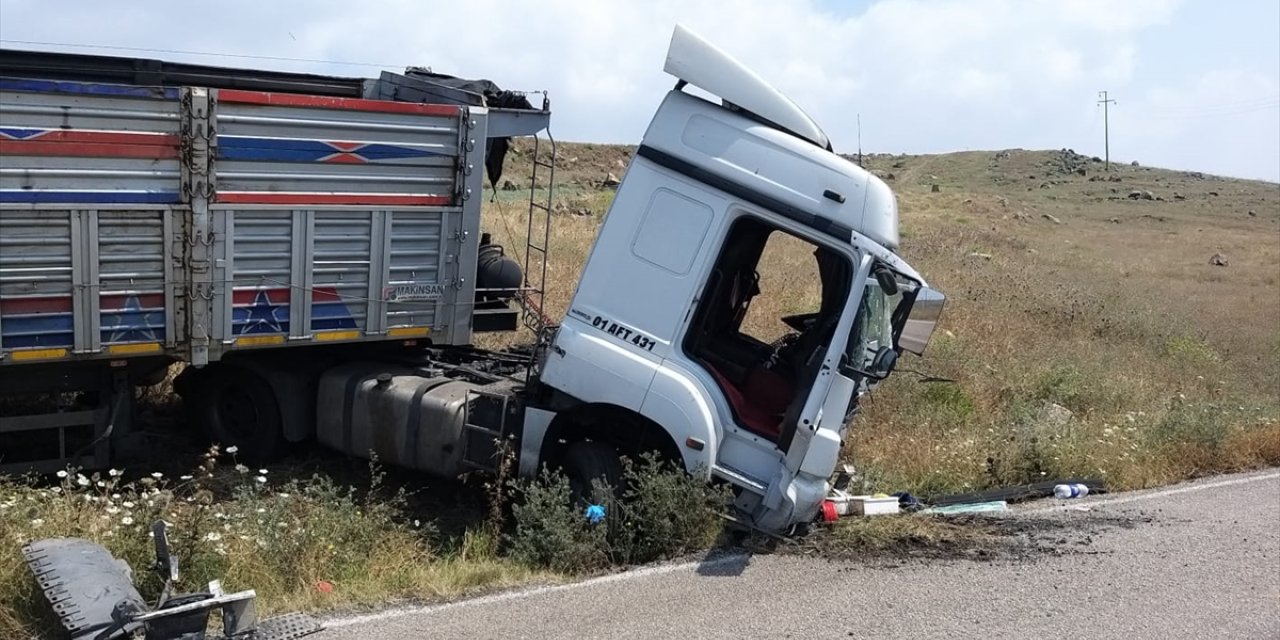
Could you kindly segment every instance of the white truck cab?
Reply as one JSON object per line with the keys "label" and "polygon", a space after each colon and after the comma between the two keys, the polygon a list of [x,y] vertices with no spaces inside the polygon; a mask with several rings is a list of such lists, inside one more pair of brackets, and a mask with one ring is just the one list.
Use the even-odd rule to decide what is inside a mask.
{"label": "white truck cab", "polygon": [[[566,315],[544,355],[537,376],[545,401],[526,410],[521,468],[531,474],[539,461],[562,459],[573,444],[588,439],[597,452],[659,449],[692,471],[730,482],[738,491],[738,507],[761,529],[776,531],[813,519],[825,497],[858,396],[889,373],[900,350],[923,351],[944,299],[898,256],[898,214],[894,195],[884,182],[834,153],[823,131],[795,104],[735,60],[681,27],[676,27],[665,69],[679,80],[658,109],[608,211]],[[761,287],[761,258],[771,241],[803,245],[820,282],[820,297],[808,312],[777,317],[794,331],[771,344],[747,333],[742,323]],[[718,96],[719,104],[682,91],[688,84]],[[598,470],[609,463],[578,463]]]}

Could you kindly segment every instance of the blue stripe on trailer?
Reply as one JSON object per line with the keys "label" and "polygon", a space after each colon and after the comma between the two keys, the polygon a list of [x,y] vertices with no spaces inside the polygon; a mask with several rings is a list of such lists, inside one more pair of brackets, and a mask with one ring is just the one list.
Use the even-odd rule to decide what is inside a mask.
{"label": "blue stripe on trailer", "polygon": [[0,328],[0,341],[7,348],[50,347],[69,347],[74,345],[74,335],[73,318],[71,313],[23,316],[6,315]]}
{"label": "blue stripe on trailer", "polygon": [[218,159],[258,161],[308,162],[359,164],[440,156],[444,154],[424,148],[383,143],[364,143],[305,139],[266,138],[218,135]]}
{"label": "blue stripe on trailer", "polygon": [[177,101],[179,97],[179,89],[171,87],[145,87],[109,84],[102,84],[0,77],[0,90],[42,93],[58,93],[146,98]]}
{"label": "blue stripe on trailer", "polygon": [[137,204],[177,204],[182,202],[178,191],[150,191],[146,192],[130,191],[56,191],[24,190],[0,190],[0,203],[51,204],[65,204],[84,203],[89,204],[112,203]]}

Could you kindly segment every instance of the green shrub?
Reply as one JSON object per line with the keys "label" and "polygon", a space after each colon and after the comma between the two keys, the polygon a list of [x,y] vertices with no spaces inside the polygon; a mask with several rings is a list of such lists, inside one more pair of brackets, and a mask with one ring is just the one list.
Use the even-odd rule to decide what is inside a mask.
{"label": "green shrub", "polygon": [[608,527],[590,524],[582,513],[572,505],[570,484],[563,474],[544,471],[537,480],[517,482],[521,498],[512,507],[514,530],[508,541],[510,554],[519,562],[566,573],[580,573],[600,570],[609,565],[611,559],[609,550]]}
{"label": "green shrub", "polygon": [[625,554],[622,560],[634,563],[644,563],[706,549],[715,543],[723,528],[723,515],[731,498],[727,488],[717,485],[710,485],[700,476],[687,473],[668,462],[662,461],[654,455],[644,455],[638,461],[626,460],[624,476],[627,486],[624,496],[622,538],[616,548]]}
{"label": "green shrub", "polygon": [[568,573],[580,573],[600,570],[612,564],[644,563],[707,549],[715,543],[722,529],[722,516],[729,502],[729,492],[652,455],[646,455],[637,460],[624,460],[624,487],[621,501],[615,499],[610,488],[597,484],[593,502],[607,506],[605,521],[594,525],[589,523],[583,511],[571,505],[569,481],[562,474],[545,472],[535,481],[516,482],[521,498],[513,507],[514,530],[507,540],[509,553],[519,561],[532,566]]}

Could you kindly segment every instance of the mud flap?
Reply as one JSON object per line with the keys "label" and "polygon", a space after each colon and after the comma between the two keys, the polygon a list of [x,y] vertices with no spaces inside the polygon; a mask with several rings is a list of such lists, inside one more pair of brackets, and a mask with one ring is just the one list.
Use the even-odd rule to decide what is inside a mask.
{"label": "mud flap", "polygon": [[35,541],[23,548],[24,559],[59,618],[74,640],[111,640],[127,637],[143,625],[131,621],[134,615],[147,610],[146,603],[133,585],[131,571],[126,563],[113,557],[105,548],[85,540],[57,538]]}

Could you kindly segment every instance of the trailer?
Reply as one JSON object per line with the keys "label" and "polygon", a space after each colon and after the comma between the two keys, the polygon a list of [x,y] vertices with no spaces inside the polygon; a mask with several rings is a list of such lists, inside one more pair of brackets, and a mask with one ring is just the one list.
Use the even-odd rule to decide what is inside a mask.
{"label": "trailer", "polygon": [[[177,383],[196,426],[255,460],[311,438],[340,452],[444,476],[495,470],[507,451],[525,476],[548,464],[564,470],[576,488],[620,479],[620,457],[651,450],[697,474],[733,485],[738,509],[758,528],[779,532],[812,519],[832,493],[837,458],[862,394],[891,373],[899,352],[923,352],[945,299],[898,255],[897,204],[888,185],[836,154],[822,129],[789,99],[716,47],[677,26],[664,69],[678,80],[657,111],[617,190],[564,318],[553,323],[542,312],[555,158],[546,99],[538,109],[488,83],[463,81],[412,69],[370,80],[222,69],[127,59],[4,52],[0,66],[0,393],[46,392],[70,398],[58,412],[0,417],[0,464],[38,469],[105,464],[128,430],[133,385],[151,382],[175,361],[188,365]],[[811,250],[822,298],[811,311],[778,319],[794,331],[771,343],[749,333],[742,323],[761,286],[762,253],[780,238]],[[507,138],[542,133],[535,151],[524,265],[517,265],[480,233],[483,175],[497,181]],[[512,329],[522,317],[537,342],[522,353],[491,353],[470,347],[475,332]],[[56,433],[36,455],[32,435]],[[690,84],[716,97],[708,100],[683,90]]]}
{"label": "trailer", "polygon": [[[88,392],[96,401],[50,414],[0,418],[0,468],[49,470],[67,465],[102,466],[127,432],[134,385],[153,381],[176,361],[202,368],[225,360],[273,377],[258,361],[289,360],[291,368],[358,349],[400,350],[428,340],[432,345],[467,345],[475,332],[515,328],[520,310],[510,304],[522,285],[519,269],[480,237],[480,207],[486,152],[506,137],[546,130],[549,110],[487,107],[485,96],[410,75],[387,74],[375,82],[196,67],[88,56],[0,51],[0,280],[0,384],[5,392]],[[224,404],[238,404],[254,390],[212,367],[199,396],[222,396]],[[232,443],[230,415],[210,420],[215,438]],[[369,99],[414,90],[434,103]],[[287,415],[283,418],[292,434],[306,417]]]}

